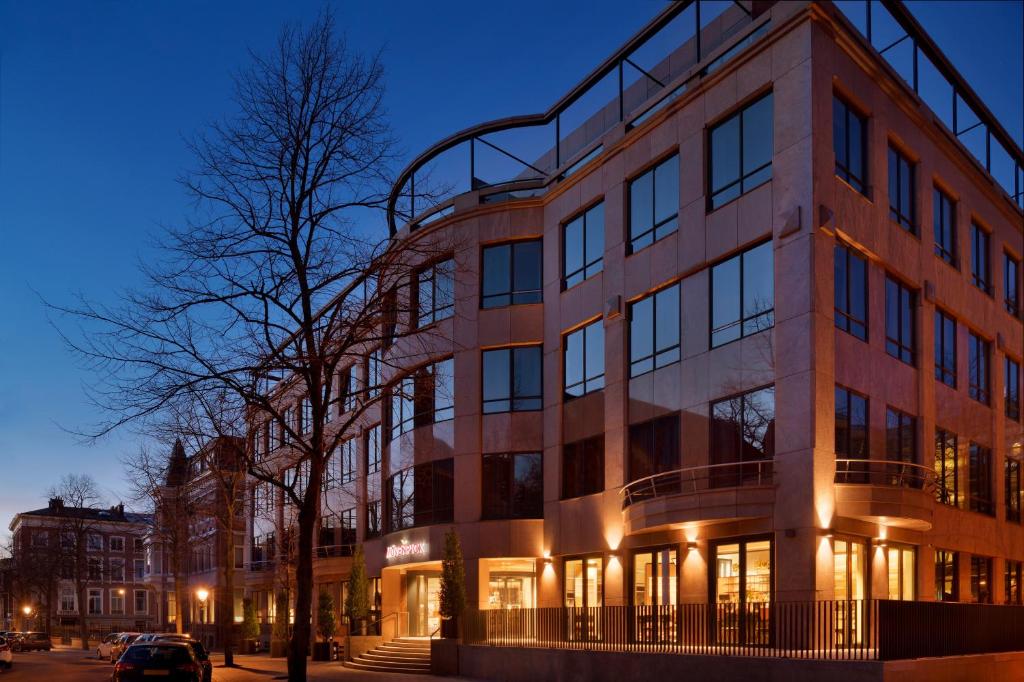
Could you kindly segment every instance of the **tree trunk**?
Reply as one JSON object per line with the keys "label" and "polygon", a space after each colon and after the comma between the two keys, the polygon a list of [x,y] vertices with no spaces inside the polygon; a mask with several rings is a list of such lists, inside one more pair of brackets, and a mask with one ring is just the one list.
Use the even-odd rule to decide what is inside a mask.
{"label": "tree trunk", "polygon": [[175,602],[176,602],[175,617],[175,632],[179,634],[184,633],[184,610],[186,606],[186,601],[184,585],[180,572],[176,570],[174,578]]}
{"label": "tree trunk", "polygon": [[313,586],[313,537],[316,514],[310,510],[310,497],[320,504],[315,494],[309,494],[298,515],[298,553],[296,563],[296,584],[295,619],[288,661],[288,682],[306,682],[307,658],[310,642],[310,626]]}
{"label": "tree trunk", "polygon": [[89,633],[87,617],[88,609],[88,598],[84,576],[82,572],[83,565],[79,564],[75,577],[79,616],[81,645],[82,650],[89,650]]}
{"label": "tree trunk", "polygon": [[[225,574],[225,587],[226,597],[223,601],[226,607],[222,613],[223,632],[224,666],[234,666],[233,653],[234,611],[234,536],[233,527],[227,532]],[[233,522],[234,516],[232,512],[230,516]],[[229,508],[229,513],[234,510]]]}

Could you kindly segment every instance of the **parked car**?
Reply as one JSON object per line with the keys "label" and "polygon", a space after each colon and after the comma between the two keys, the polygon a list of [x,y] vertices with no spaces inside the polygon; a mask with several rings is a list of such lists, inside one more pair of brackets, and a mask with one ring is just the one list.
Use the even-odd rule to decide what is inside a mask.
{"label": "parked car", "polygon": [[195,657],[190,646],[183,642],[159,641],[149,641],[139,644],[132,644],[123,653],[115,665],[111,682],[132,682],[148,680],[156,675],[169,682],[202,682],[202,669]]}
{"label": "parked car", "polygon": [[39,650],[50,651],[52,648],[52,643],[49,634],[44,632],[26,632],[16,639],[13,645],[14,651],[28,651]]}
{"label": "parked car", "polygon": [[96,651],[98,660],[110,660],[111,656],[111,651],[113,644],[123,633],[117,632],[119,633],[110,633],[103,638],[98,645]]}
{"label": "parked car", "polygon": [[111,643],[110,652],[110,662],[115,663],[128,646],[134,642],[140,635],[140,633],[126,632],[121,634]]}
{"label": "parked car", "polygon": [[155,642],[169,641],[182,642],[190,646],[195,657],[202,669],[202,676],[203,682],[212,682],[212,663],[210,660],[209,653],[205,648],[201,641],[194,639],[189,634],[161,634],[156,637]]}
{"label": "parked car", "polygon": [[13,653],[11,649],[11,642],[6,636],[0,636],[0,667],[11,669],[13,662]]}

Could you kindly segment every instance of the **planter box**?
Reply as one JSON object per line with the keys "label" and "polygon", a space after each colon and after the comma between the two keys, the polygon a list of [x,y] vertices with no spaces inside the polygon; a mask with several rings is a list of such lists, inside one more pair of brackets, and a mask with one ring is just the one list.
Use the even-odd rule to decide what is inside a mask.
{"label": "planter box", "polygon": [[327,661],[332,659],[331,652],[332,646],[332,642],[314,642],[312,648],[312,660],[317,661]]}
{"label": "planter box", "polygon": [[270,656],[278,658],[287,656],[289,646],[289,642],[286,640],[271,640],[270,645]]}
{"label": "planter box", "polygon": [[459,646],[462,640],[456,639],[432,639],[430,643],[431,661],[431,674],[439,676],[455,676],[459,674]]}

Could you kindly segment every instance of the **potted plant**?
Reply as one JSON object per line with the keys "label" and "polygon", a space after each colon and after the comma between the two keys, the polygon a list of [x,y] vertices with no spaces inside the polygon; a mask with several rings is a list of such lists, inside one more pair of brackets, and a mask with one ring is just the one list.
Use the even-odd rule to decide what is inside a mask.
{"label": "potted plant", "polygon": [[289,632],[288,623],[289,611],[287,594],[283,591],[277,593],[275,597],[275,617],[271,633],[270,654],[273,657],[282,657],[287,656]]}
{"label": "potted plant", "polygon": [[442,570],[440,592],[441,637],[451,639],[458,637],[458,619],[466,607],[466,594],[464,564],[459,537],[453,528],[446,533],[444,554],[442,560]]}
{"label": "potted plant", "polygon": [[260,633],[260,629],[255,610],[255,606],[251,598],[243,599],[243,618],[241,626],[241,635],[243,646],[243,652],[247,654],[251,654],[255,653]]}
{"label": "potted plant", "polygon": [[319,594],[317,617],[317,634],[324,640],[313,644],[313,660],[320,661],[332,660],[331,652],[332,642],[335,631],[334,604],[332,598],[328,592],[321,590]]}
{"label": "potted plant", "polygon": [[353,558],[349,580],[345,606],[345,611],[350,623],[349,632],[353,634],[357,633],[365,636],[367,627],[366,620],[369,613],[368,595],[369,585],[362,545],[357,545]]}

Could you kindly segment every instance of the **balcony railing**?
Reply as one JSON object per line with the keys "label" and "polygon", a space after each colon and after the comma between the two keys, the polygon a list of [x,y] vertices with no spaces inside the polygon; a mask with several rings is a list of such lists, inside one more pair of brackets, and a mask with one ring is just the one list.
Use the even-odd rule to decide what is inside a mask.
{"label": "balcony railing", "polygon": [[463,642],[472,645],[605,651],[840,660],[887,660],[1024,650],[1024,607],[881,600],[837,600],[831,601],[728,603],[654,606],[611,606],[587,608],[560,607],[527,609],[467,610],[463,626]]}
{"label": "balcony railing", "polygon": [[353,556],[355,549],[355,544],[340,544],[336,545],[318,545],[316,548],[316,554],[318,558],[343,557],[348,557]]}
{"label": "balcony railing", "polygon": [[890,460],[844,459],[836,459],[835,484],[858,484],[918,489],[931,495],[935,495],[936,475],[933,469],[914,463]]}
{"label": "balcony railing", "polygon": [[716,489],[752,485],[767,485],[773,483],[773,459],[705,465],[678,469],[653,475],[630,482],[619,491],[623,498],[623,509],[636,503],[662,497],[692,494]]}
{"label": "balcony railing", "polygon": [[[671,4],[546,112],[505,118],[471,127],[442,140],[413,160],[400,174],[389,197],[387,215],[392,236],[399,229],[399,219],[414,229],[452,213],[454,196],[479,190],[481,203],[540,195],[552,184],[568,176],[602,151],[601,137],[614,126],[624,122],[627,129],[640,123],[685,91],[692,80],[713,71],[740,52],[760,32],[767,29],[768,16],[754,16],[755,4],[749,0],[731,2],[695,0],[682,0]],[[695,68],[707,59],[706,66]]]}

